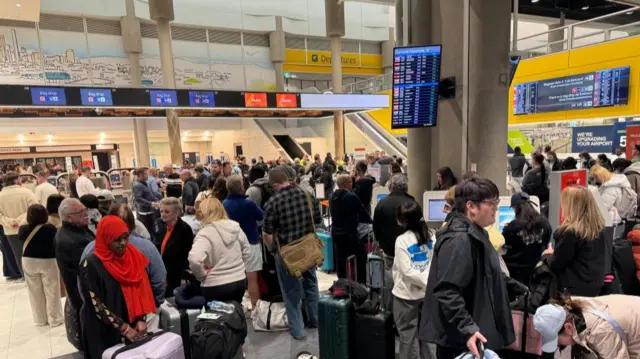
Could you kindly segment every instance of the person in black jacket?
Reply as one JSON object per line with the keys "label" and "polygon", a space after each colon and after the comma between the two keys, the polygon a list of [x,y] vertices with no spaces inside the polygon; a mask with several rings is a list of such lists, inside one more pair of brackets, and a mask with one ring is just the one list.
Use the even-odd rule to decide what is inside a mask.
{"label": "person in black jacket", "polygon": [[547,164],[548,163],[551,170],[552,171],[557,171],[561,170],[562,166],[562,161],[559,160],[555,151],[550,151],[546,153]]}
{"label": "person in black jacket", "polygon": [[182,202],[185,208],[188,207],[194,207],[196,198],[199,192],[199,187],[196,180],[192,176],[192,175],[189,169],[183,169],[180,175],[183,182],[182,191]]}
{"label": "person in black jacket", "polygon": [[522,191],[532,196],[537,196],[539,199],[541,204],[549,201],[549,189],[547,183],[548,179],[548,175],[544,162],[544,156],[536,152],[533,156],[533,160],[532,164],[533,168],[526,173],[522,182]]}
{"label": "person in black jacket", "polygon": [[524,155],[521,151],[521,147],[514,147],[514,153],[510,159],[509,157],[509,164],[511,171],[511,175],[513,178],[517,178],[521,179],[524,175],[524,168],[527,163],[527,161]]}
{"label": "person in black jacket", "polygon": [[571,186],[562,191],[560,201],[564,221],[554,234],[555,246],[544,251],[545,260],[551,270],[557,278],[559,292],[566,292],[572,296],[596,297],[603,288],[607,266],[611,269],[611,260],[607,261],[606,255],[611,256],[612,248],[607,248],[603,230],[605,226],[603,217],[601,216],[594,198],[587,188],[576,186]]}
{"label": "person in black jacket", "polygon": [[334,184],[333,175],[335,168],[328,161],[323,164],[323,169],[321,179],[322,183],[324,184],[325,198],[329,197],[334,188]]}
{"label": "person in black jacket", "polygon": [[433,190],[436,191],[446,191],[450,188],[454,186],[458,183],[458,180],[454,174],[450,167],[445,166],[439,169],[436,174],[437,176],[437,184]]}
{"label": "person in black jacket", "polygon": [[374,235],[376,239],[383,251],[385,260],[385,266],[390,270],[393,265],[393,261],[395,250],[395,242],[398,236],[404,233],[406,229],[399,225],[397,221],[397,210],[404,204],[410,202],[418,204],[413,197],[408,194],[408,179],[406,175],[394,175],[389,182],[389,188],[390,194],[378,202],[374,211],[373,224]]}
{"label": "person in black jacket", "polygon": [[366,211],[370,215],[371,213],[371,207],[373,187],[376,182],[375,178],[367,174],[367,166],[366,162],[362,161],[358,161],[355,167],[356,176],[354,182],[353,193],[357,195],[360,200]]}
{"label": "person in black jacket", "polygon": [[80,311],[83,301],[78,288],[78,273],[81,256],[87,244],[94,240],[95,236],[88,228],[88,210],[78,199],[72,198],[67,198],[60,203],[59,214],[62,222],[62,226],[57,232],[55,238],[55,252],[57,263],[61,273],[61,276],[68,294],[68,299],[76,313]]}
{"label": "person in black jacket", "polygon": [[484,228],[494,224],[499,197],[498,187],[488,179],[472,178],[457,185],[455,191],[455,207],[448,223],[438,232],[422,312],[419,335],[423,349],[429,343],[435,343],[437,347],[437,357],[441,359],[452,359],[469,350],[474,357],[478,357],[477,341],[483,342],[485,347],[494,351],[505,348],[515,340],[506,282],[506,278],[501,271],[498,254],[493,247]]}
{"label": "person in black jacket", "polygon": [[552,229],[547,219],[543,216],[534,208],[535,204],[531,202],[528,194],[521,192],[513,195],[511,199],[511,206],[515,213],[515,219],[505,226],[502,233],[505,240],[505,245],[506,253],[502,256],[509,271],[510,277],[528,286],[534,269],[541,258],[542,253],[547,247],[552,235]]}
{"label": "person in black jacket", "polygon": [[351,192],[352,186],[352,181],[350,175],[338,175],[337,182],[338,189],[331,194],[329,198],[330,204],[330,210],[333,221],[331,229],[331,233],[335,246],[336,267],[338,278],[347,278],[346,267],[347,258],[352,255],[355,255],[357,260],[357,280],[363,283],[366,281],[366,255],[364,243],[359,241],[357,228],[359,223],[371,223],[371,218],[357,196]]}
{"label": "person in black jacket", "polygon": [[599,154],[597,157],[596,164],[597,164],[605,168],[611,172],[613,172],[613,167],[611,161],[606,155],[607,154]]}
{"label": "person in black jacket", "polygon": [[173,293],[174,289],[180,286],[183,272],[189,268],[188,256],[193,244],[194,235],[190,226],[180,218],[182,213],[182,206],[177,198],[165,198],[160,202],[161,210],[161,217],[157,222],[159,243],[157,243],[161,255],[167,271],[167,285],[165,297],[174,297]]}

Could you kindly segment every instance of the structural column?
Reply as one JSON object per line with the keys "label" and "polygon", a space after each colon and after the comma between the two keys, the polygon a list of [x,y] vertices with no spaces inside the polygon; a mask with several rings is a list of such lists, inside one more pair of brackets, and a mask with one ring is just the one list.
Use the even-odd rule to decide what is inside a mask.
{"label": "structural column", "polygon": [[[338,94],[342,93],[342,64],[341,60],[342,50],[342,43],[341,39],[345,34],[344,1],[329,0],[325,0],[326,35],[330,38],[331,42],[332,64],[332,84],[333,92]],[[335,158],[342,159],[345,153],[344,119],[342,110],[334,112],[334,128],[335,150]]]}
{"label": "structural column", "polygon": [[285,35],[282,24],[282,16],[275,16],[276,30],[269,34],[270,48],[270,59],[274,67],[276,79],[276,91],[282,92],[285,91],[285,84],[284,79],[283,64],[285,61]]}
{"label": "structural column", "polygon": [[[172,89],[176,87],[175,81],[174,62],[172,47],[172,43],[170,22],[174,20],[173,0],[149,0],[150,18],[157,22],[157,28],[162,71],[163,73],[164,87]],[[182,148],[180,134],[180,125],[178,116],[175,110],[167,109],[167,122],[171,160],[173,164],[182,164]]]}
{"label": "structural column", "polygon": [[409,184],[411,193],[421,199],[423,192],[434,185],[437,168],[450,166],[458,176],[471,169],[476,169],[479,174],[492,180],[504,194],[506,187],[506,153],[508,98],[508,68],[511,8],[511,0],[496,0],[489,8],[483,0],[411,0],[411,45],[443,44],[441,78],[456,77],[456,99],[440,100],[437,127],[429,129],[412,129],[408,131],[409,173]]}
{"label": "structural column", "polygon": [[[141,72],[139,56],[142,51],[142,45],[139,19],[135,16],[135,9],[134,0],[125,0],[126,6],[126,16],[121,17],[121,24],[123,44],[123,48],[129,59],[132,86],[137,88],[142,87],[141,80]],[[136,118],[133,120],[134,130],[134,149],[138,167],[150,167],[150,159],[146,118]]]}
{"label": "structural column", "polygon": [[[548,38],[549,48],[547,49],[549,53],[562,52],[564,49],[565,42],[563,41],[565,37],[565,30],[556,30],[558,31],[548,32]],[[560,15],[560,20],[558,23],[549,25],[549,31],[561,28],[565,26],[565,16],[564,12]]]}
{"label": "structural column", "polygon": [[385,75],[393,73],[393,55],[395,44],[394,40],[396,33],[395,28],[389,28],[389,39],[381,43],[382,65],[383,72]]}

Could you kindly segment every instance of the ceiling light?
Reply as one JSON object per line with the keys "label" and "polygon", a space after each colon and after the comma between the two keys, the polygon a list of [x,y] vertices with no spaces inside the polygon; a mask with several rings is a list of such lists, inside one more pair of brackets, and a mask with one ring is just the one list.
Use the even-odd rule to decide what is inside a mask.
{"label": "ceiling light", "polygon": [[531,0],[531,3],[537,3],[541,0]]}
{"label": "ceiling light", "polygon": [[210,135],[210,132],[209,131],[205,131],[204,134],[205,137]]}
{"label": "ceiling light", "polygon": [[631,15],[635,12],[631,11],[629,11],[624,14],[628,15]]}
{"label": "ceiling light", "polygon": [[582,10],[588,10],[589,9],[589,5],[588,4],[584,5],[581,9]]}
{"label": "ceiling light", "polygon": [[189,135],[189,131],[184,131],[183,134],[183,136],[188,136]]}
{"label": "ceiling light", "polygon": [[17,3],[16,6],[17,7],[19,8],[23,6],[19,3]]}
{"label": "ceiling light", "polygon": [[101,132],[99,136],[100,136],[101,139],[104,139],[106,136],[107,135],[103,132]]}

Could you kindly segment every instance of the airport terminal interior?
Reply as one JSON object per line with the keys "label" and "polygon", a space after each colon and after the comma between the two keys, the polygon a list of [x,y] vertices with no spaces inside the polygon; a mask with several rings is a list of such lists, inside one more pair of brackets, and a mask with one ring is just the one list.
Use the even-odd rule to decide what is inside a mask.
{"label": "airport terminal interior", "polygon": [[[359,160],[367,164],[366,175],[376,180],[368,214],[389,194],[395,167],[408,178],[408,192],[422,207],[423,220],[434,232],[448,219],[442,168],[447,167],[459,179],[472,172],[495,183],[500,193],[493,229],[500,232],[516,217],[511,196],[525,190],[523,168],[514,169],[514,152],[535,169],[538,154],[549,169],[545,194],[531,193],[531,202],[548,220],[553,231],[563,224],[560,194],[570,185],[590,187],[608,229],[618,225],[595,186],[586,152],[602,166],[620,158],[640,161],[640,0],[492,0],[492,6],[473,0],[0,0],[0,172],[19,172],[22,186],[36,193],[40,170],[63,197],[78,197],[75,180],[87,167],[96,190],[111,192],[115,202],[130,204],[137,219],[144,215],[131,188],[139,168],[160,170],[156,177],[164,182],[168,168],[203,175],[197,168],[228,163],[248,180],[247,170],[261,161],[269,168],[286,164],[309,170],[315,155],[334,159],[332,186],[318,182],[311,192],[327,205],[320,209],[327,231],[332,230],[327,201],[342,172],[354,175]],[[69,341],[67,324],[36,326],[27,284],[6,274],[0,288],[0,359],[87,358]],[[309,330],[301,342],[287,332],[257,332],[250,326],[243,353],[245,358],[297,358],[298,353],[308,352],[308,358],[343,358],[322,353],[323,328]],[[337,270],[320,268],[317,273],[320,293],[326,293],[337,278]],[[402,359],[403,347],[394,341],[393,352]],[[247,293],[243,301],[246,310],[254,308]],[[12,253],[5,240],[2,253]]]}

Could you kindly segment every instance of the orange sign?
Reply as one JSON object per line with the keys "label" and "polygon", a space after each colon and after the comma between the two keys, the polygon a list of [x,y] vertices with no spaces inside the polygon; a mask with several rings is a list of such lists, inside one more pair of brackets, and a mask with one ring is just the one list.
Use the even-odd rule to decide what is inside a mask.
{"label": "orange sign", "polygon": [[266,93],[245,93],[245,107],[250,108],[266,108],[267,106],[267,97]]}
{"label": "orange sign", "polygon": [[276,94],[277,103],[277,107],[280,108],[296,108],[297,106],[297,98],[295,94]]}
{"label": "orange sign", "polygon": [[[576,170],[570,171],[562,172],[560,176],[560,192],[564,191],[567,187],[576,186],[586,187],[588,183],[587,180],[587,172],[584,170]],[[560,212],[559,224],[562,224],[564,219],[561,207]]]}
{"label": "orange sign", "polygon": [[633,158],[633,151],[636,144],[640,144],[640,126],[627,126],[626,131],[626,158]]}

